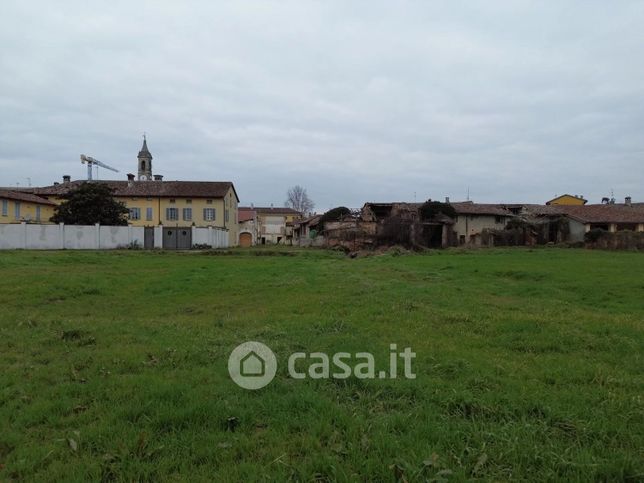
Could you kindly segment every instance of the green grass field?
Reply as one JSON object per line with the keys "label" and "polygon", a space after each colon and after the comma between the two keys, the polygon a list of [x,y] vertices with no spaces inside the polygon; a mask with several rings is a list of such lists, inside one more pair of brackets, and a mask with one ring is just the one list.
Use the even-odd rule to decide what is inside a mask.
{"label": "green grass field", "polygon": [[[355,259],[325,251],[234,251],[230,254],[143,252],[0,252],[0,481],[28,480],[363,481],[563,480],[572,481],[640,481],[644,480],[644,256],[637,253],[547,249],[448,251],[419,255],[386,255]],[[290,352],[372,352],[379,366],[388,360],[389,343],[414,349],[416,380],[290,379],[285,364]],[[248,339],[262,341],[275,351],[280,365],[274,382],[259,391],[242,390],[229,379],[227,361],[232,348]]]}

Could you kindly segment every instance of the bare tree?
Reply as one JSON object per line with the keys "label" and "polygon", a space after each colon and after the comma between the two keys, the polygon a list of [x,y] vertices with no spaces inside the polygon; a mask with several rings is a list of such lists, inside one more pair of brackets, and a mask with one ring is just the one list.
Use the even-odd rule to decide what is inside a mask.
{"label": "bare tree", "polygon": [[290,207],[304,215],[310,212],[314,208],[315,204],[308,196],[306,189],[299,185],[295,185],[288,190],[287,195],[287,199],[285,203],[285,207]]}

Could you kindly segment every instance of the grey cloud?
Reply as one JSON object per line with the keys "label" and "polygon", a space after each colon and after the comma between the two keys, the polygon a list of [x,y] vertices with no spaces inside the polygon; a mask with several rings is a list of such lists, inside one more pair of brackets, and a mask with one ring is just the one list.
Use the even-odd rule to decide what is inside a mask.
{"label": "grey cloud", "polygon": [[228,179],[234,181],[244,203],[282,203],[289,185],[304,184],[321,210],[336,205],[358,206],[365,201],[440,198],[464,199],[468,188],[474,200],[542,202],[561,192],[584,194],[595,202],[610,191],[644,200],[642,130],[644,121],[643,6],[642,2],[569,1],[561,2],[505,1],[445,2],[159,2],[90,4],[70,1],[52,8],[47,2],[3,2],[0,13],[0,186],[26,182],[45,185],[67,173],[79,178],[85,174],[77,156],[83,151],[121,169],[121,176],[134,169],[142,131],[148,131],[155,170],[170,179]]}

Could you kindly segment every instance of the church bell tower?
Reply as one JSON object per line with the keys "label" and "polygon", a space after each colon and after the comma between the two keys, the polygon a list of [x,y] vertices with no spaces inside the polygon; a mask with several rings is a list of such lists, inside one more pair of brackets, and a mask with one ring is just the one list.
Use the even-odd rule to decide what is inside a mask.
{"label": "church bell tower", "polygon": [[152,160],[153,158],[147,147],[147,143],[145,133],[142,147],[138,154],[138,181],[148,181],[152,180]]}

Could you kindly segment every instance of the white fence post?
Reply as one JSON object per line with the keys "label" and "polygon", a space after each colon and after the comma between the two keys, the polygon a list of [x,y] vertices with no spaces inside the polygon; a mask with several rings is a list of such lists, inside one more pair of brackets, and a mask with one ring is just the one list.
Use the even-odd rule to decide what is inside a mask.
{"label": "white fence post", "polygon": [[21,247],[22,249],[26,249],[27,245],[27,226],[26,222],[22,221],[21,224],[22,233],[21,240]]}
{"label": "white fence post", "polygon": [[59,247],[60,249],[64,249],[65,248],[64,237],[64,223],[60,222],[58,226],[59,228],[58,232],[59,236]]}
{"label": "white fence post", "polygon": [[158,225],[154,227],[154,248],[157,249],[162,249],[163,247],[163,225]]}
{"label": "white fence post", "polygon": [[101,224],[97,223],[95,225],[95,249],[100,249],[100,225]]}

